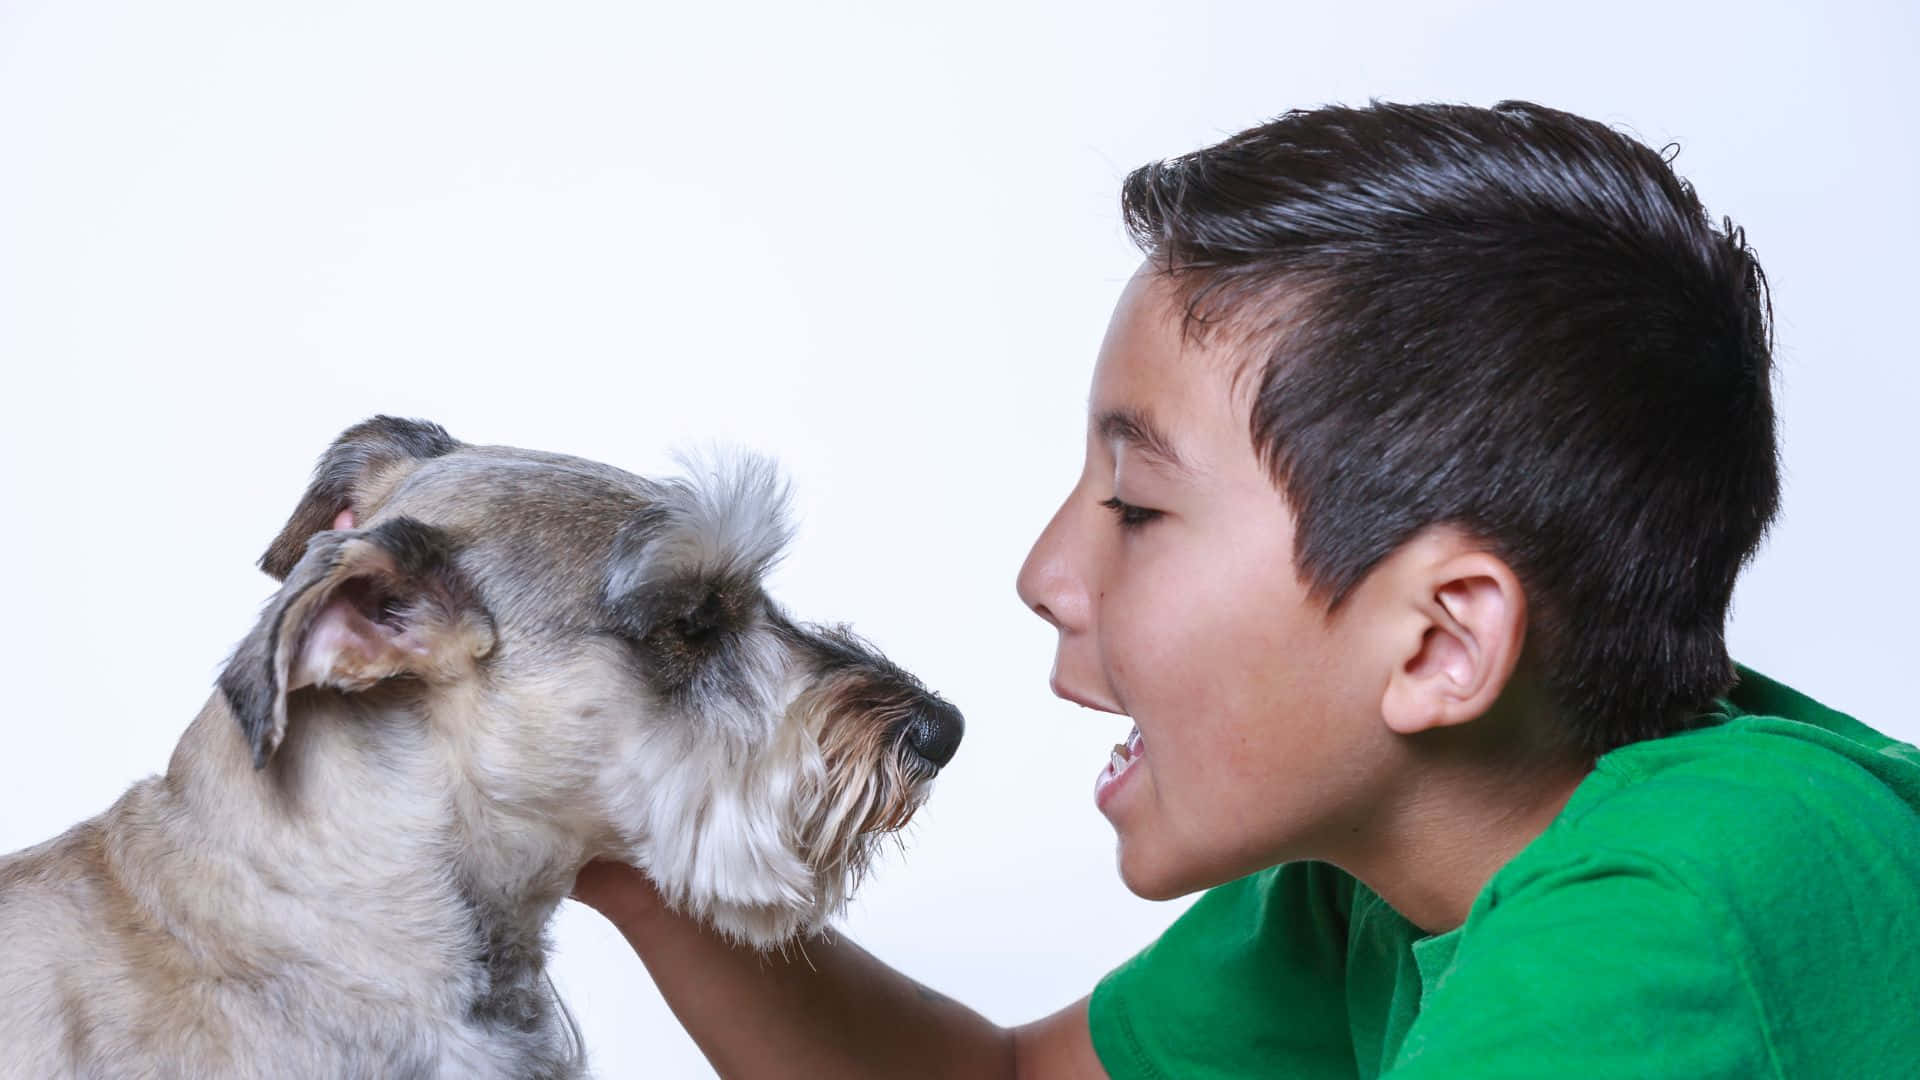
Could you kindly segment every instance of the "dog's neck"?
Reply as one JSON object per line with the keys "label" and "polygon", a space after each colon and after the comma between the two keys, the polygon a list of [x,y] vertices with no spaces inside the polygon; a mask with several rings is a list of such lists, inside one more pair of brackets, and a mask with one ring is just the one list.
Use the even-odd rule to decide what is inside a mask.
{"label": "dog's neck", "polygon": [[[474,794],[476,786],[424,731],[425,720],[407,709],[377,709],[333,694],[312,694],[290,720],[287,739],[264,769],[254,769],[245,741],[220,695],[211,699],[182,739],[160,788],[178,828],[196,831],[229,880],[252,877],[232,894],[273,898],[271,910],[226,903],[215,884],[186,899],[201,908],[208,934],[194,944],[210,961],[248,971],[247,957],[222,956],[221,939],[281,941],[294,954],[316,947],[327,954],[313,957],[360,993],[419,972],[422,985],[404,989],[406,1001],[439,1000],[444,1010],[478,1025],[504,1025],[524,1032],[554,1021],[554,1003],[544,977],[545,926],[584,857],[581,842]],[[258,920],[243,936],[222,931],[234,919]],[[185,926],[168,928],[184,940],[200,936]]]}

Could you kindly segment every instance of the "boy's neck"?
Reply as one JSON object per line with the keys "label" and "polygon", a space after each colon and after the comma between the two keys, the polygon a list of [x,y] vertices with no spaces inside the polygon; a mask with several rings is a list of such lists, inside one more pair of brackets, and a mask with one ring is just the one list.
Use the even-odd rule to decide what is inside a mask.
{"label": "boy's neck", "polygon": [[1399,842],[1379,854],[1383,857],[1356,860],[1360,865],[1346,867],[1404,917],[1429,934],[1445,933],[1463,924],[1474,902],[1495,874],[1543,832],[1559,814],[1585,774],[1564,776],[1531,792],[1532,796],[1500,804],[1430,805],[1427,820],[1401,833]]}
{"label": "boy's neck", "polygon": [[1344,850],[1331,860],[1364,883],[1417,927],[1437,935],[1459,927],[1492,877],[1552,824],[1592,768],[1591,758],[1536,746],[1531,753],[1501,752],[1525,741],[1521,732],[1543,730],[1516,718],[1488,716],[1461,729],[1406,743],[1391,798],[1383,801],[1348,835]]}

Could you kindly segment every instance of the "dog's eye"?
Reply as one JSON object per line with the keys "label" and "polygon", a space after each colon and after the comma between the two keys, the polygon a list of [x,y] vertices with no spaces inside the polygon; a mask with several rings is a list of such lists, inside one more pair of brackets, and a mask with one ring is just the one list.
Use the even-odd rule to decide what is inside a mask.
{"label": "dog's eye", "polygon": [[677,636],[690,642],[702,642],[714,636],[717,632],[717,626],[707,619],[684,615],[672,620],[672,629]]}

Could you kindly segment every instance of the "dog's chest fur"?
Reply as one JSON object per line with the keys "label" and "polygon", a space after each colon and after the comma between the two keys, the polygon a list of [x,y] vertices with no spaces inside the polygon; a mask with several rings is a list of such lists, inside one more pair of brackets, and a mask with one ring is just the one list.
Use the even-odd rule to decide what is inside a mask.
{"label": "dog's chest fur", "polygon": [[213,840],[205,810],[158,778],[138,784],[109,811],[53,840],[0,861],[0,986],[38,989],[0,1010],[0,1077],[243,1077],[572,1078],[583,1071],[576,1037],[544,975],[543,911],[517,914],[470,883],[455,869],[425,861],[398,876],[367,865],[342,866],[284,849],[266,863]]}

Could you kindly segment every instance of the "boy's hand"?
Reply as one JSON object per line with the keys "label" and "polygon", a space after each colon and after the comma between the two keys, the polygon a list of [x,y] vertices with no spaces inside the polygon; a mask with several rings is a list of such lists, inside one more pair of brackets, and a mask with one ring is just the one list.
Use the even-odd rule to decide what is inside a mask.
{"label": "boy's hand", "polygon": [[611,860],[595,859],[578,872],[570,897],[598,911],[617,926],[624,927],[660,910],[664,903],[654,884],[644,873],[631,865]]}

